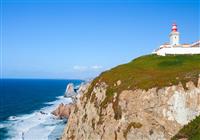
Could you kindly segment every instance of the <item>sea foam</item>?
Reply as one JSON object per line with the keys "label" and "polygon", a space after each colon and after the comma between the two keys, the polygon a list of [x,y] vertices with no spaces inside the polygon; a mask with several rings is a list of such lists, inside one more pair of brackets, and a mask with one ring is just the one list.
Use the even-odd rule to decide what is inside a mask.
{"label": "sea foam", "polygon": [[66,120],[60,120],[51,114],[52,111],[56,109],[57,106],[61,103],[62,103],[66,104],[71,102],[71,98],[63,98],[62,96],[58,96],[56,101],[44,103],[49,106],[44,107],[39,110],[32,112],[34,113],[18,116],[10,116],[7,121],[5,121],[0,124],[0,128],[6,128],[8,131],[9,140],[23,140],[21,139],[28,140],[54,140],[60,137],[64,128]]}

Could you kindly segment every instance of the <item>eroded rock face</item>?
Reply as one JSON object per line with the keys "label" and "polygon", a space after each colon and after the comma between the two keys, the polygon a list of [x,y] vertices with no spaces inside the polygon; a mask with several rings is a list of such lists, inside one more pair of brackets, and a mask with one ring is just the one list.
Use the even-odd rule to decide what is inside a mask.
{"label": "eroded rock face", "polygon": [[200,114],[200,77],[197,87],[191,82],[187,82],[187,89],[184,89],[181,83],[178,85],[174,85],[169,87],[165,87],[161,89],[153,88],[147,91],[139,89],[134,91],[130,90],[125,90],[120,93],[114,93],[114,99],[108,103],[110,104],[105,105],[105,100],[108,100],[106,93],[107,87],[106,83],[100,83],[95,86],[89,98],[83,94],[82,94],[75,106],[70,116],[62,137],[62,140],[131,140],[167,140],[177,133],[179,129],[180,129],[192,119],[196,116]]}
{"label": "eroded rock face", "polygon": [[58,108],[51,113],[59,118],[69,118],[69,116],[71,112],[72,108],[73,110],[74,105],[72,104],[67,104],[65,105],[62,103],[57,107]]}
{"label": "eroded rock face", "polygon": [[71,84],[71,83],[67,85],[67,87],[65,95],[66,95],[65,97],[71,98],[73,102],[69,104],[64,104],[62,103],[51,113],[55,116],[61,119],[64,118],[69,118],[71,112],[76,104],[76,100],[77,100],[85,93],[83,92],[87,92],[87,90],[90,84],[90,81],[86,83],[82,83],[77,91],[77,93],[75,93],[73,84]]}
{"label": "eroded rock face", "polygon": [[74,85],[71,83],[67,85],[66,91],[64,97],[68,97],[69,98],[70,97],[71,98],[77,95],[74,89]]}
{"label": "eroded rock face", "polygon": [[87,92],[89,87],[91,83],[91,81],[89,81],[85,83],[82,83],[77,91],[77,93],[78,93],[76,97],[78,98],[82,96],[85,92]]}

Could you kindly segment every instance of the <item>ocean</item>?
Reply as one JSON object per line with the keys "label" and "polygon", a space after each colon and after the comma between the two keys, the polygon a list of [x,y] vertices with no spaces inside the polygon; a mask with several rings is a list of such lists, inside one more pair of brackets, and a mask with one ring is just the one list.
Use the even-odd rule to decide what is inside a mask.
{"label": "ocean", "polygon": [[65,92],[67,84],[72,83],[76,86],[80,85],[84,81],[78,80],[53,80],[19,79],[1,79],[0,82],[0,140],[44,140],[55,140],[61,136],[63,130],[67,120],[59,120],[50,113],[61,103],[70,103],[72,99],[68,98],[64,98],[63,96]]}

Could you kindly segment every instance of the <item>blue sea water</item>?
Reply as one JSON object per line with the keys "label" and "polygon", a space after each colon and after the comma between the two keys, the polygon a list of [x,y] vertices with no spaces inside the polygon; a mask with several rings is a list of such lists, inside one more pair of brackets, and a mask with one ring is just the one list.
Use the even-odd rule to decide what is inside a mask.
{"label": "blue sea water", "polygon": [[66,87],[68,83],[72,83],[76,86],[80,85],[80,83],[84,81],[78,80],[50,80],[16,79],[1,79],[0,82],[0,140],[7,139],[16,139],[14,140],[21,139],[55,139],[63,132],[61,132],[65,125],[63,120],[59,120],[54,117],[51,113],[60,103],[68,103],[72,100],[63,97]]}

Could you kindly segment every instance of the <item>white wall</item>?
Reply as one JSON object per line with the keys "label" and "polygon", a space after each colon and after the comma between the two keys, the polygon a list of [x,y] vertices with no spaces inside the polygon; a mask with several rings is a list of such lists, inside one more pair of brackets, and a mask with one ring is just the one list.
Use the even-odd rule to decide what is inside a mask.
{"label": "white wall", "polygon": [[163,48],[157,51],[156,52],[157,55],[166,56],[164,55],[171,54],[200,54],[200,47],[190,48],[184,48],[179,47],[175,48]]}
{"label": "white wall", "polygon": [[179,45],[179,33],[177,32],[172,32],[170,35],[170,44],[173,45]]}

